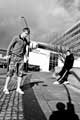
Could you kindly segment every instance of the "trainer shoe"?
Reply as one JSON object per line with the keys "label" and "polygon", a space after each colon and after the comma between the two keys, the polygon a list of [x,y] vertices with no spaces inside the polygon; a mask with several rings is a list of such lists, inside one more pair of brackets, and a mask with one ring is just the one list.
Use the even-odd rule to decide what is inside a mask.
{"label": "trainer shoe", "polygon": [[52,83],[56,85],[60,84],[58,81],[56,81],[54,82]]}
{"label": "trainer shoe", "polygon": [[8,89],[3,89],[3,91],[5,94],[9,94],[9,93]]}
{"label": "trainer shoe", "polygon": [[3,92],[8,91],[8,90],[9,89],[5,88],[4,87]]}
{"label": "trainer shoe", "polygon": [[24,93],[21,89],[18,89],[15,91],[21,94],[25,94]]}
{"label": "trainer shoe", "polygon": [[64,84],[69,84],[70,82],[69,81],[65,81],[65,82],[62,83]]}

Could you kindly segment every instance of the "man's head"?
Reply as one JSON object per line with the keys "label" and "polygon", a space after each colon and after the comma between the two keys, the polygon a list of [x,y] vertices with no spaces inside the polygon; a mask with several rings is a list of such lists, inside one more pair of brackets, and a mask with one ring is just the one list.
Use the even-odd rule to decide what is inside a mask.
{"label": "man's head", "polygon": [[71,51],[69,50],[68,51],[67,49],[66,54],[68,57],[71,53]]}
{"label": "man's head", "polygon": [[30,36],[30,29],[28,28],[23,28],[23,32],[21,33],[21,37],[24,38],[26,38],[29,34]]}

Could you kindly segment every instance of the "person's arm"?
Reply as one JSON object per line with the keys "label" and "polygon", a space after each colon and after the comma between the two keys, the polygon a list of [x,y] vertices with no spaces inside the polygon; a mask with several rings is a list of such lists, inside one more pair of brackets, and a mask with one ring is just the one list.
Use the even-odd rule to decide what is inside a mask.
{"label": "person's arm", "polygon": [[11,51],[11,50],[16,42],[18,40],[15,38],[13,38],[8,47],[7,51],[6,56],[9,56]]}
{"label": "person's arm", "polygon": [[65,62],[65,58],[66,58],[64,55],[60,54],[59,55],[60,60],[64,63]]}
{"label": "person's arm", "polygon": [[30,46],[26,45],[26,53],[24,55],[24,63],[26,63],[28,61],[29,57],[29,47]]}
{"label": "person's arm", "polygon": [[34,50],[38,48],[38,43],[30,43],[30,47],[29,45],[30,51]]}

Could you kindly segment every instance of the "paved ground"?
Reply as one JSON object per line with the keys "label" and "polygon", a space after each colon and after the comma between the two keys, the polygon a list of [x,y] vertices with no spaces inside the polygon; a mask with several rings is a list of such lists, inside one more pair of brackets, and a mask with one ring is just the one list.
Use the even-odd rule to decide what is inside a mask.
{"label": "paved ground", "polygon": [[[6,95],[2,92],[4,83],[5,81],[5,75],[0,75],[0,120],[54,120],[49,116],[54,115],[51,113],[56,113],[53,111],[57,111],[59,114],[59,109],[58,111],[56,105],[59,105],[61,108],[64,104],[66,111],[68,106],[72,113],[74,107],[75,110],[74,113],[77,114],[79,119],[80,119],[80,83],[79,84],[80,78],[79,79],[80,73],[80,69],[74,69],[73,75],[70,75],[69,78],[68,78],[71,84],[64,86],[66,85],[53,85],[52,83],[57,79],[53,78],[55,79],[52,78],[52,73],[40,72],[38,72],[28,73],[28,75],[24,77],[24,79],[21,85],[22,90],[24,90],[25,95],[21,95],[17,93],[16,92],[16,77],[15,77],[11,80],[9,84],[9,88],[10,94],[8,95]],[[67,113],[66,114],[67,116]],[[66,116],[65,117],[66,119]]]}

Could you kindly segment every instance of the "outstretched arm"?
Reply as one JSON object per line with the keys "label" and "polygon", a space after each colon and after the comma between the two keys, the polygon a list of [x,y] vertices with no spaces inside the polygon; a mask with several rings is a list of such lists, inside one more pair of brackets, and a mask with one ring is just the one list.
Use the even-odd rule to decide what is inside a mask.
{"label": "outstretched arm", "polygon": [[30,51],[34,50],[38,48],[38,43],[30,43]]}
{"label": "outstretched arm", "polygon": [[64,64],[66,56],[62,55],[64,54],[59,54],[60,61],[61,60]]}

